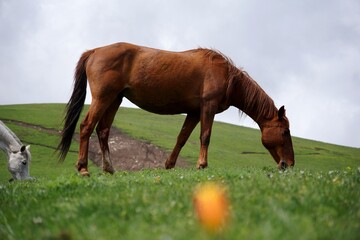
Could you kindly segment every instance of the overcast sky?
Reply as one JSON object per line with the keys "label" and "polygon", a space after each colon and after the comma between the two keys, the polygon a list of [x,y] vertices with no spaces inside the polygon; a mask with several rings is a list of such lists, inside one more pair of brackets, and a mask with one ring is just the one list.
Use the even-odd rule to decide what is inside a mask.
{"label": "overcast sky", "polygon": [[[55,1],[0,0],[0,104],[67,102],[72,91],[73,75],[75,64],[83,51],[97,47],[121,41],[170,50],[179,51],[200,47],[216,48],[231,58],[238,67],[243,67],[270,96],[278,107],[285,105],[291,125],[292,135],[300,137],[360,148],[360,0],[302,0],[294,1],[272,0],[224,0],[218,1],[174,0],[131,0],[127,1],[111,0],[70,0]],[[257,125],[249,118],[240,118],[236,109],[232,108],[218,116],[217,120],[253,127]],[[129,102],[124,102],[124,106],[131,106]]]}

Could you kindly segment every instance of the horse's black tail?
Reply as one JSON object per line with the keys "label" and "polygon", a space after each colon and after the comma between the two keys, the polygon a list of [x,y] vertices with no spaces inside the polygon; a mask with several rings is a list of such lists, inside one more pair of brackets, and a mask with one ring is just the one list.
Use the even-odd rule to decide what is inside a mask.
{"label": "horse's black tail", "polygon": [[62,138],[57,148],[57,151],[60,151],[59,156],[59,161],[64,161],[65,158],[69,150],[74,132],[75,132],[76,126],[85,102],[86,94],[87,81],[86,68],[86,64],[88,59],[94,51],[86,51],[81,57],[78,62],[75,70],[74,81],[74,87],[73,92],[69,101],[66,107],[66,115],[64,119],[64,127],[62,133]]}

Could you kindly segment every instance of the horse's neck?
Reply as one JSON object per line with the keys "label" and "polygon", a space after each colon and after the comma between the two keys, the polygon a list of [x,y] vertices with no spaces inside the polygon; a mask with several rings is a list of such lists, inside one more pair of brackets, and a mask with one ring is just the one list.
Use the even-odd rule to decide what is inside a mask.
{"label": "horse's neck", "polygon": [[236,81],[233,93],[233,105],[250,117],[260,126],[263,122],[273,118],[277,114],[277,109],[273,101],[266,93],[246,72],[242,72],[240,76],[234,81]]}
{"label": "horse's neck", "polygon": [[7,153],[8,153],[12,151],[16,151],[20,150],[21,146],[21,144],[19,140],[14,135],[11,131],[12,130],[8,129],[0,120],[0,148]]}

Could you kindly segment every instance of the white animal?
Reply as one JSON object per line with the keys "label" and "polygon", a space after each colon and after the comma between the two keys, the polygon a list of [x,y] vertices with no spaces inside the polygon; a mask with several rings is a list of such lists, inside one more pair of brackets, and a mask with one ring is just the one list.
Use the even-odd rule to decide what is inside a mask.
{"label": "white animal", "polygon": [[16,180],[31,179],[29,171],[29,167],[31,159],[30,146],[24,146],[16,135],[0,120],[0,148],[7,154],[8,160],[8,169],[14,178],[9,180]]}

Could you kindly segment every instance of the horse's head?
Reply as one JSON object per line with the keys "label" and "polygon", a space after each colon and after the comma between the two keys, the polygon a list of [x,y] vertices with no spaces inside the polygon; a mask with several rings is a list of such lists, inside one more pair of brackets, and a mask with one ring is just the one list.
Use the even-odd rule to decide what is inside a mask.
{"label": "horse's head", "polygon": [[283,170],[290,166],[294,166],[295,162],[292,141],[289,128],[289,122],[285,114],[285,110],[283,105],[279,110],[277,116],[270,120],[266,121],[261,125],[262,139],[263,144],[268,150],[278,165],[278,168]]}
{"label": "horse's head", "polygon": [[19,180],[26,179],[30,178],[29,171],[29,166],[31,159],[31,155],[29,150],[31,146],[22,146],[19,150],[15,151],[12,151],[9,155],[8,169],[12,175],[14,180]]}

